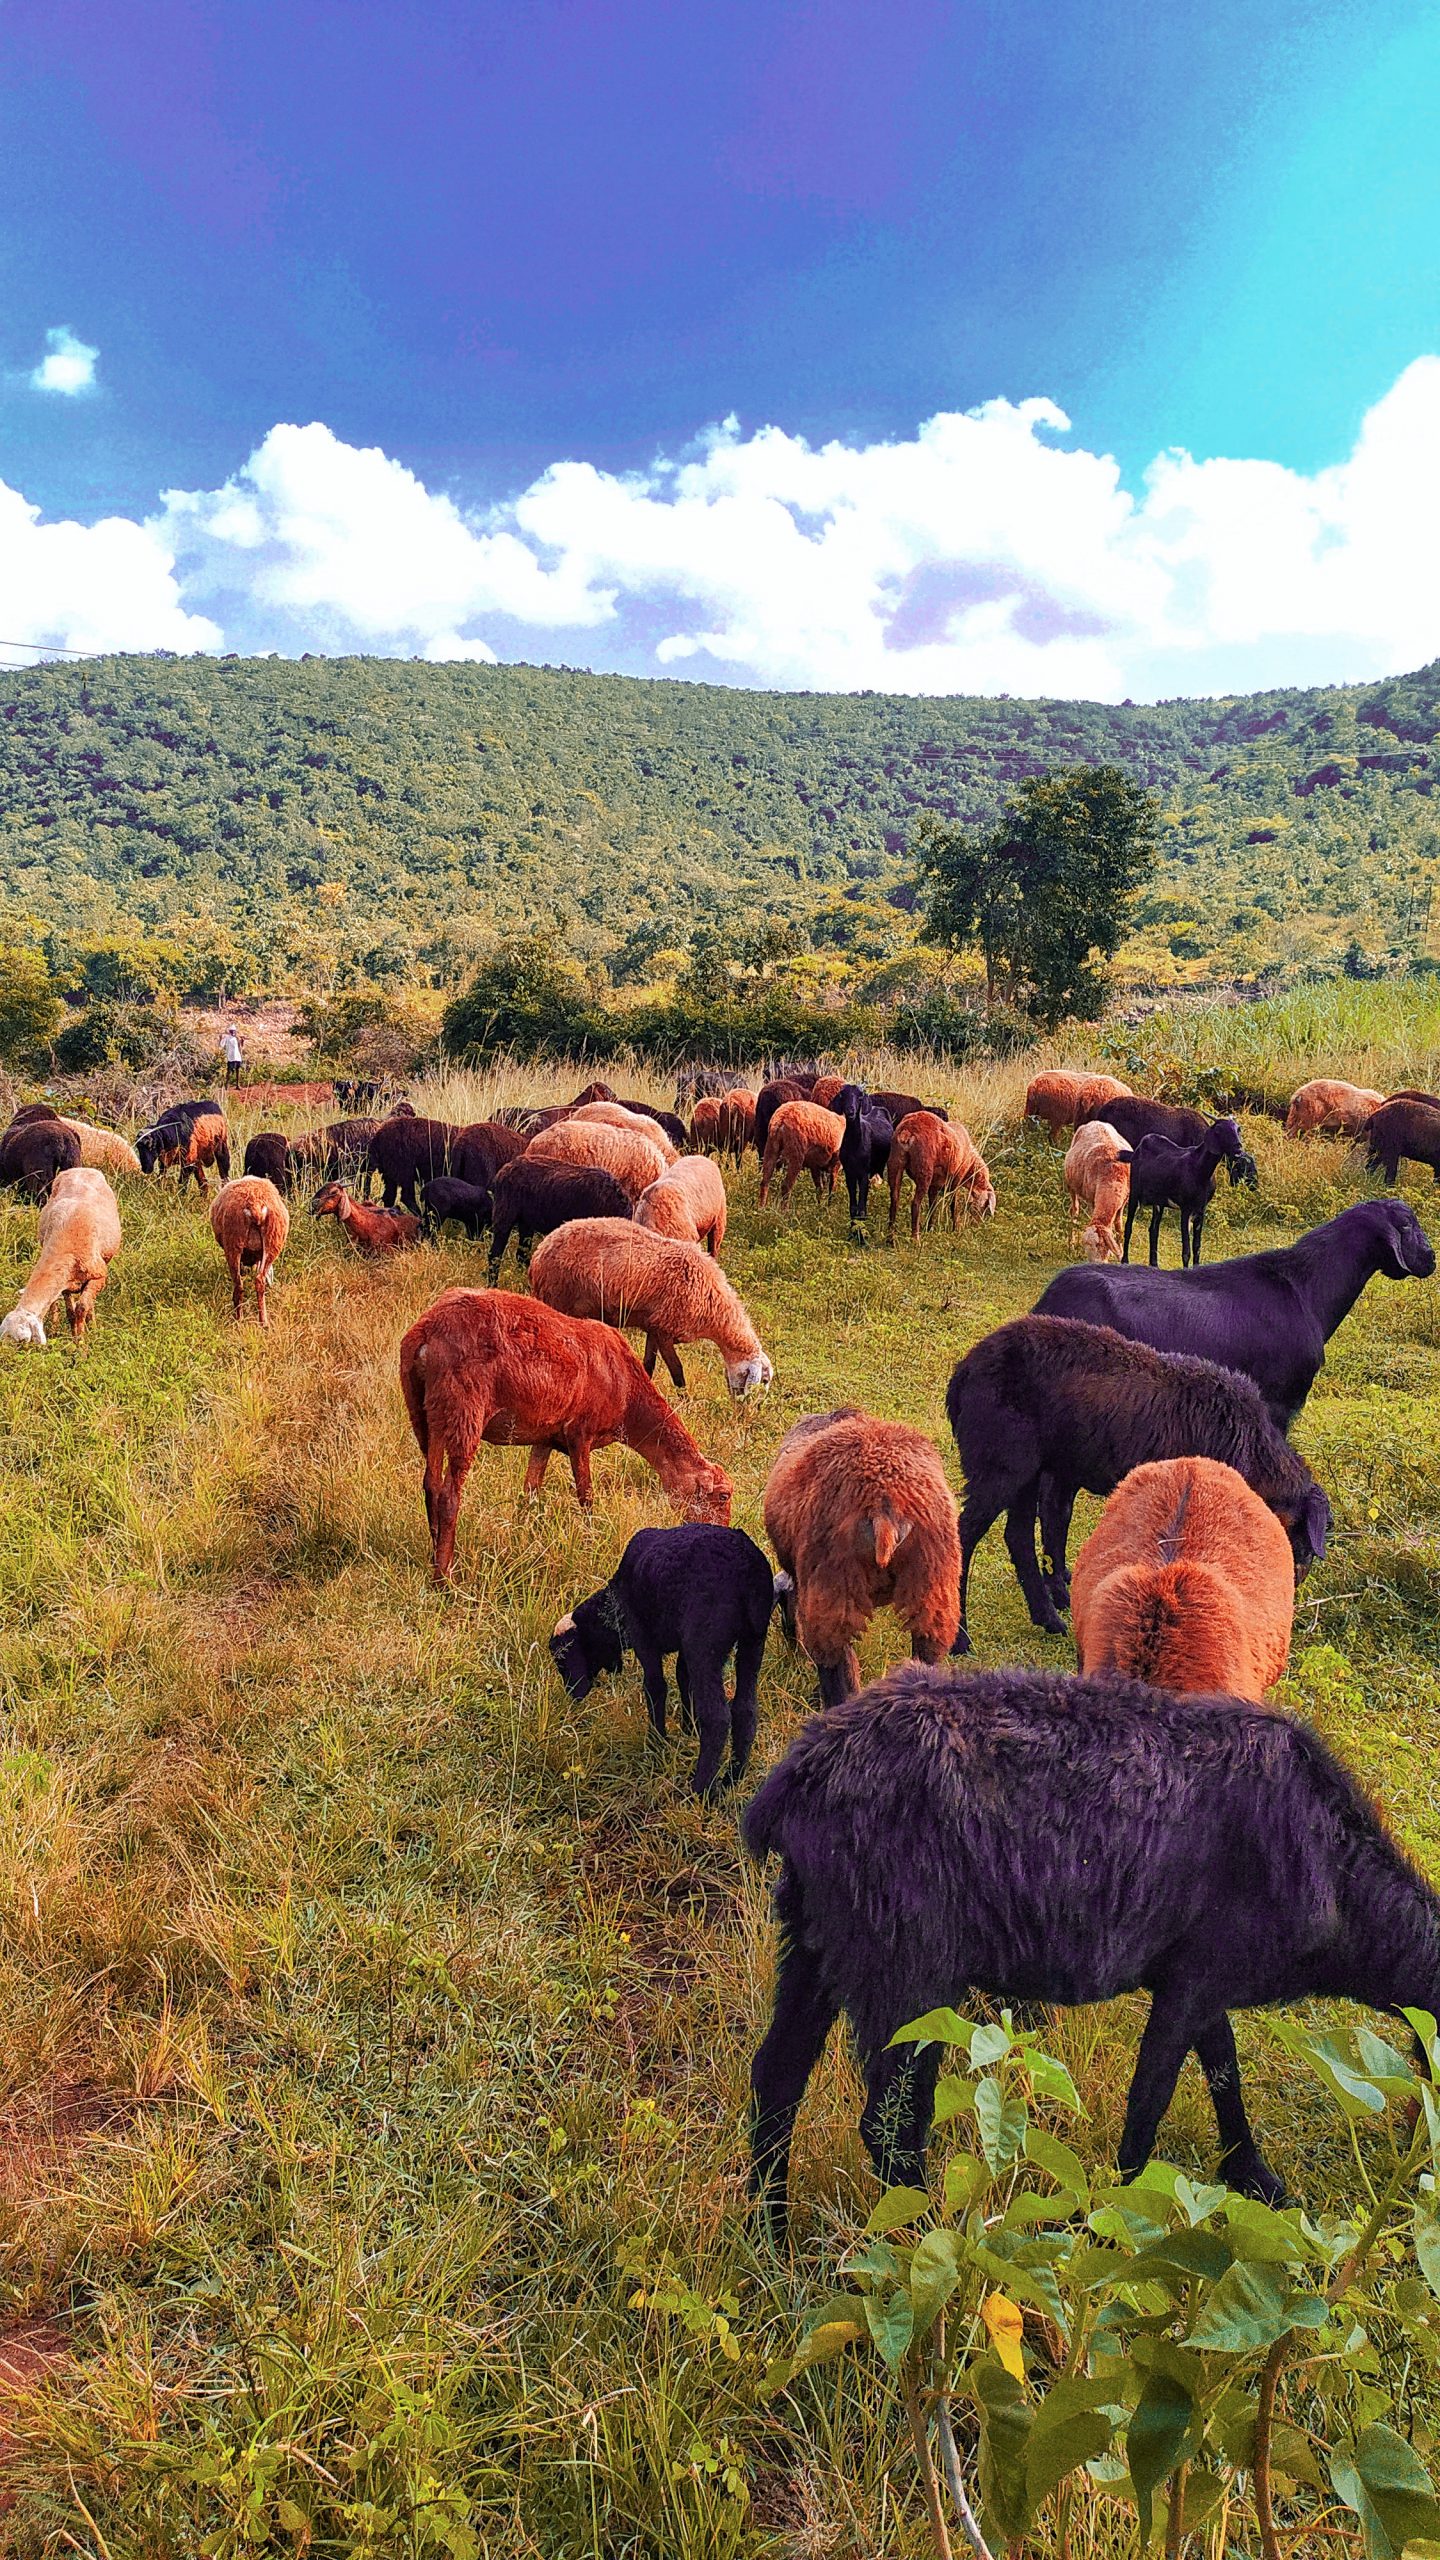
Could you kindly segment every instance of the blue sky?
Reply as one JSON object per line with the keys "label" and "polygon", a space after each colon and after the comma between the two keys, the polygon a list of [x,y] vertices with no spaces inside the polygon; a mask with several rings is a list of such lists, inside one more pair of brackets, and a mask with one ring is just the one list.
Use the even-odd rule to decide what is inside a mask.
{"label": "blue sky", "polygon": [[[381,648],[407,653],[524,656],[769,683],[893,683],[917,690],[1183,691],[1367,673],[1440,646],[1430,607],[1440,324],[1440,19],[1389,0],[1143,8],[1113,0],[719,0],[403,0],[5,0],[0,24],[0,566],[0,636],[105,644]],[[1399,541],[1396,491],[1429,519]]]}

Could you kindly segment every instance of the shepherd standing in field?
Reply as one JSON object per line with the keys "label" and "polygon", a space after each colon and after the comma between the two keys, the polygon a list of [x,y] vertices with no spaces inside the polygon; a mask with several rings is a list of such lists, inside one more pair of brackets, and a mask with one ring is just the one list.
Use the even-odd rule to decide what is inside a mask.
{"label": "shepherd standing in field", "polygon": [[226,1031],[222,1043],[222,1053],[225,1069],[225,1082],[227,1086],[239,1086],[243,1061],[243,1050],[236,1026],[231,1022]]}

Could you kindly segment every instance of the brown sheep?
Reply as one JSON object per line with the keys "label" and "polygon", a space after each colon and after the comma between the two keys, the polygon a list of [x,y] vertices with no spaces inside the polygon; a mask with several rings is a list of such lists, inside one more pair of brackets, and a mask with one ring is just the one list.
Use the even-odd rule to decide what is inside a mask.
{"label": "brown sheep", "polygon": [[410,1248],[418,1243],[423,1229],[420,1217],[402,1209],[387,1209],[356,1201],[342,1182],[334,1181],[325,1184],[311,1203],[313,1216],[334,1216],[356,1250],[368,1258]]}
{"label": "brown sheep", "polygon": [[819,1107],[832,1108],[847,1081],[846,1077],[833,1073],[826,1073],[817,1076],[813,1081],[806,1098]]}
{"label": "brown sheep", "polygon": [[144,1173],[178,1168],[177,1191],[183,1193],[187,1180],[193,1179],[202,1198],[208,1198],[207,1168],[215,1168],[222,1182],[230,1178],[229,1128],[222,1112],[202,1108],[192,1113],[160,1119],[137,1139],[137,1159]]}
{"label": "brown sheep", "polygon": [[720,1139],[721,1151],[731,1156],[738,1168],[755,1135],[757,1096],[741,1086],[720,1098]]}
{"label": "brown sheep", "polygon": [[728,1218],[728,1201],[723,1177],[717,1166],[704,1156],[681,1156],[663,1177],[643,1192],[635,1208],[635,1223],[676,1240],[702,1243],[717,1257],[724,1242]]}
{"label": "brown sheep", "polygon": [[210,1209],[212,1230],[226,1257],[232,1280],[234,1316],[238,1322],[243,1312],[243,1278],[247,1269],[253,1277],[258,1320],[262,1328],[268,1326],[266,1295],[271,1274],[289,1235],[289,1210],[276,1185],[261,1176],[243,1176],[222,1186]]}
{"label": "brown sheep", "polygon": [[1105,1504],[1099,1523],[1076,1557],[1071,1593],[1072,1622],[1081,1672],[1118,1671],[1162,1689],[1260,1700],[1287,1667],[1293,1622],[1295,1573],[1290,1541],[1280,1521],[1234,1469],[1210,1458],[1184,1457],[1143,1464],[1127,1475]]}
{"label": "brown sheep", "polygon": [[84,1340],[97,1297],[106,1282],[109,1264],[121,1247],[122,1236],[118,1205],[104,1172],[96,1167],[73,1167],[58,1172],[38,1221],[38,1256],[23,1291],[0,1325],[0,1340],[26,1347],[43,1347],[46,1342],[45,1325],[55,1304],[63,1297],[72,1336]]}
{"label": "brown sheep", "polygon": [[911,1223],[912,1240],[918,1242],[923,1211],[928,1210],[932,1219],[941,1201],[948,1199],[952,1229],[957,1227],[962,1193],[968,1210],[977,1217],[994,1214],[995,1193],[987,1168],[966,1128],[958,1124],[943,1122],[927,1110],[909,1114],[898,1126],[891,1141],[887,1172],[890,1194],[889,1239],[893,1241],[905,1175],[912,1180]]}
{"label": "brown sheep", "polygon": [[444,1293],[407,1333],[400,1344],[401,1391],[424,1462],[424,1490],[436,1583],[445,1582],[452,1568],[458,1512],[466,1479],[481,1443],[530,1446],[524,1490],[538,1495],[550,1455],[562,1450],[569,1458],[577,1500],[586,1509],[592,1502],[591,1457],[594,1449],[621,1442],[635,1450],[654,1470],[682,1516],[728,1525],[733,1489],[727,1474],[703,1455],[620,1335],[609,1325],[567,1317],[533,1299],[504,1291],[455,1289]]}
{"label": "brown sheep", "polygon": [[783,1101],[770,1119],[762,1160],[758,1204],[765,1205],[775,1173],[784,1168],[780,1204],[786,1207],[801,1172],[810,1171],[818,1198],[835,1191],[839,1167],[839,1152],[846,1126],[841,1116],[806,1100]]}
{"label": "brown sheep", "polygon": [[960,1550],[956,1503],[934,1443],[915,1428],[846,1408],[798,1422],[781,1442],[764,1491],[766,1531],[781,1567],[777,1590],[787,1631],[816,1665],[822,1706],[852,1695],[859,1686],[858,1643],[877,1608],[890,1605],[911,1637],[913,1655],[931,1664],[941,1661],[955,1641],[959,1625]]}
{"label": "brown sheep", "polygon": [[1054,1137],[1109,1100],[1130,1095],[1131,1088],[1119,1080],[1104,1074],[1049,1070],[1033,1078],[1028,1086],[1023,1116],[1041,1121]]}
{"label": "brown sheep", "polygon": [[720,1152],[722,1144],[721,1135],[721,1099],[717,1096],[701,1096],[693,1104],[690,1133],[691,1148],[698,1153]]}
{"label": "brown sheep", "polygon": [[602,1101],[583,1106],[570,1116],[572,1122],[581,1125],[605,1126],[637,1133],[659,1148],[668,1166],[677,1161],[681,1151],[658,1121],[631,1109],[617,1101]]}
{"label": "brown sheep", "polygon": [[700,1340],[713,1342],[722,1354],[731,1395],[741,1397],[756,1385],[768,1385],[774,1372],[736,1289],[695,1243],[675,1242],[628,1219],[586,1217],[557,1228],[535,1248],[529,1271],[534,1296],[567,1315],[602,1320],[620,1329],[645,1332],[645,1371],[652,1374],[658,1354],[678,1388],[686,1384],[676,1346]]}
{"label": "brown sheep", "polygon": [[666,1157],[654,1139],[638,1132],[566,1117],[530,1140],[523,1160],[562,1163],[598,1168],[611,1174],[620,1183],[631,1203],[667,1170]]}
{"label": "brown sheep", "polygon": [[1091,1121],[1077,1130],[1066,1157],[1064,1175],[1071,1206],[1072,1226],[1078,1224],[1087,1206],[1091,1212],[1083,1240],[1083,1251],[1087,1260],[1119,1262],[1122,1252],[1120,1224],[1128,1200],[1130,1179],[1128,1162],[1129,1146],[1120,1133],[1104,1121]]}
{"label": "brown sheep", "polygon": [[1297,1137],[1317,1133],[1357,1136],[1372,1113],[1383,1105],[1384,1095],[1340,1080],[1315,1079],[1299,1087],[1291,1098],[1284,1124],[1286,1136]]}

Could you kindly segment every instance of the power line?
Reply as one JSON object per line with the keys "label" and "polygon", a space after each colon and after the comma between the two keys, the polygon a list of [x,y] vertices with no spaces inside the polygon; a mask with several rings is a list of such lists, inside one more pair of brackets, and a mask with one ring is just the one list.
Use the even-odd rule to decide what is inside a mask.
{"label": "power line", "polygon": [[6,649],[38,651],[48,655],[57,655],[82,658],[97,658],[108,653],[98,650],[83,650],[40,641],[19,641],[0,639],[0,648]]}

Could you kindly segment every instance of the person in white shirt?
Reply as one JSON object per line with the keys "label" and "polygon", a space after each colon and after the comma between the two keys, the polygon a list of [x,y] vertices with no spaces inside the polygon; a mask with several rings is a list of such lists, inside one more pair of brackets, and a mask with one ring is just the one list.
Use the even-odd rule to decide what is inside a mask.
{"label": "person in white shirt", "polygon": [[243,1049],[236,1027],[233,1023],[228,1026],[222,1042],[222,1055],[225,1065],[225,1081],[228,1086],[239,1085],[243,1060]]}

